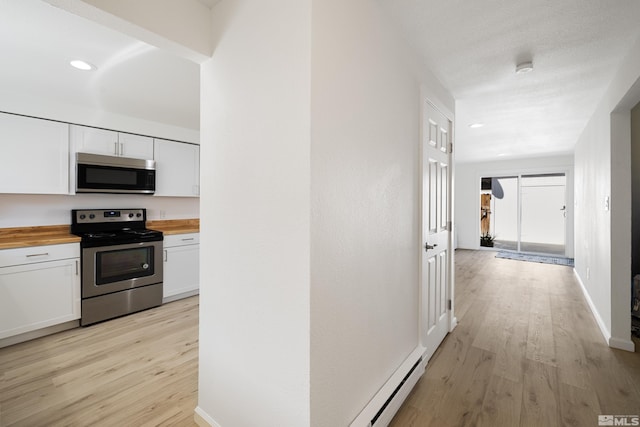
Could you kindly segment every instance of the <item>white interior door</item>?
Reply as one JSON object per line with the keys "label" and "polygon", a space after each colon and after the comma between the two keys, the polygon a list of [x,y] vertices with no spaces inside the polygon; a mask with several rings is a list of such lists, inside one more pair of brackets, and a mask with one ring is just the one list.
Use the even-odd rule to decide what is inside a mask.
{"label": "white interior door", "polygon": [[421,302],[421,332],[426,351],[427,360],[431,357],[449,330],[449,277],[451,257],[450,250],[450,211],[451,177],[450,168],[451,136],[452,122],[427,102],[422,145],[422,213]]}

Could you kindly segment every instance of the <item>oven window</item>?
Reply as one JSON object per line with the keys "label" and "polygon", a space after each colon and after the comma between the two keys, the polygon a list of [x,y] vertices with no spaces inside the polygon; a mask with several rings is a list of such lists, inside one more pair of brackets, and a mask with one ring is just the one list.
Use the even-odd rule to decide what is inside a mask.
{"label": "oven window", "polygon": [[96,284],[101,285],[119,281],[142,277],[149,276],[154,274],[154,247],[151,246],[137,248],[116,250],[110,251],[101,251],[96,254]]}

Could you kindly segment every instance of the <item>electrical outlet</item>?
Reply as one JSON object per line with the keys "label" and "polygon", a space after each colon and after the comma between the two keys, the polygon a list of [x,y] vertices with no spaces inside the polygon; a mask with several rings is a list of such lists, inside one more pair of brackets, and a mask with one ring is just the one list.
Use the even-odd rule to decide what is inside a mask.
{"label": "electrical outlet", "polygon": [[166,218],[166,211],[162,210],[159,211],[160,219],[162,219]]}

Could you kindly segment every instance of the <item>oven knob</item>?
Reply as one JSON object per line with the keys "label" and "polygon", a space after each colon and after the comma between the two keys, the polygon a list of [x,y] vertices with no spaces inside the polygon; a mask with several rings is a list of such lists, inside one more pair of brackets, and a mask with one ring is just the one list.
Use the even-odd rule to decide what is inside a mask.
{"label": "oven knob", "polygon": [[95,215],[94,214],[90,214],[89,217],[90,219],[94,219],[95,217]]}
{"label": "oven knob", "polygon": [[84,220],[86,217],[86,215],[84,214],[82,214],[78,217],[82,220]]}
{"label": "oven knob", "polygon": [[149,268],[149,264],[145,263],[143,263],[142,266],[142,268],[146,270],[147,269]]}
{"label": "oven knob", "polygon": [[141,217],[143,215],[141,213],[137,213],[136,215],[137,217]]}
{"label": "oven knob", "polygon": [[129,215],[129,218],[133,218],[134,216],[134,214],[133,213],[129,213],[128,217]]}

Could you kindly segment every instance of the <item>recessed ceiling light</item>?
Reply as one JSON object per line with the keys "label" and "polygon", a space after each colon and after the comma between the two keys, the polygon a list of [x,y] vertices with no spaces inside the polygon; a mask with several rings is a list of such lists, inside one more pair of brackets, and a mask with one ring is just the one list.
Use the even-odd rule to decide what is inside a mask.
{"label": "recessed ceiling light", "polygon": [[70,65],[77,69],[85,71],[97,70],[97,67],[89,63],[82,60],[72,60],[71,62],[70,60]]}
{"label": "recessed ceiling light", "polygon": [[469,125],[470,128],[480,128],[484,126],[484,124],[482,123],[474,123]]}
{"label": "recessed ceiling light", "polygon": [[519,74],[529,73],[529,72],[533,71],[533,63],[531,62],[525,62],[518,64],[516,67],[516,73]]}

